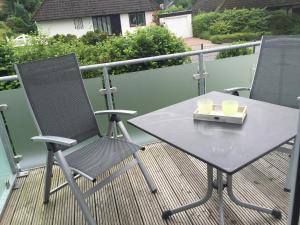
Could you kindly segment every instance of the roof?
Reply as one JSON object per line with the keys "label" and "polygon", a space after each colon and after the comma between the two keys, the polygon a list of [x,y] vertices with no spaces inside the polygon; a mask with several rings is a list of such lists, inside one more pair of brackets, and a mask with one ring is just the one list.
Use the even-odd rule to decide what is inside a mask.
{"label": "roof", "polygon": [[287,6],[300,5],[300,0],[225,0],[224,4],[222,7],[222,9],[241,8],[265,8],[280,7]]}
{"label": "roof", "polygon": [[163,18],[177,16],[183,15],[192,14],[192,10],[184,10],[186,11],[182,11],[167,13],[163,13],[158,15],[159,18]]}
{"label": "roof", "polygon": [[159,5],[153,0],[44,0],[44,1],[33,17],[33,20],[38,21],[42,21],[73,18],[79,17],[98,16],[103,15],[118,14],[134,12],[143,11],[153,11],[159,9]]}
{"label": "roof", "polygon": [[219,4],[220,6],[224,0],[199,0],[194,4],[193,8],[193,12],[200,12],[198,11],[209,12],[214,11],[218,8]]}

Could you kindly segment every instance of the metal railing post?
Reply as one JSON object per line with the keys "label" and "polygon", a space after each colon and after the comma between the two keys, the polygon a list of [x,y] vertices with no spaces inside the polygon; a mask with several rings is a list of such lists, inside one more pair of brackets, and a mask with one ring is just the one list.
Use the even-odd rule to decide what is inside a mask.
{"label": "metal railing post", "polygon": [[[104,82],[104,86],[106,90],[106,96],[108,108],[109,110],[113,110],[114,108],[113,100],[112,95],[110,84],[110,82],[108,70],[109,69],[106,65],[104,68],[103,66],[103,74]],[[116,138],[117,134],[118,136],[117,132],[117,128],[116,124],[114,124],[113,129],[113,134]]]}
{"label": "metal railing post", "polygon": [[202,95],[206,93],[206,78],[208,74],[207,73],[205,70],[204,61],[203,53],[200,53],[198,56],[198,74],[193,75],[194,79],[196,79],[198,83],[198,95]]}

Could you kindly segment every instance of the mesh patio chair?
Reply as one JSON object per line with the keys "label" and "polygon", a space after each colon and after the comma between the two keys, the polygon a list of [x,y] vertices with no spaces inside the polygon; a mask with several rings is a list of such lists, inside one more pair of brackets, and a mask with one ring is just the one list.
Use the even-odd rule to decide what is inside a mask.
{"label": "mesh patio chair", "polygon": [[[119,115],[135,115],[136,111],[120,110],[110,110],[93,112],[86,92],[83,83],[75,54],[71,54],[65,56],[57,57],[39,61],[16,65],[15,68],[26,94],[31,111],[40,135],[30,138],[36,142],[45,142],[48,150],[45,181],[44,198],[44,203],[47,203],[51,194],[59,190],[68,184],[76,198],[87,222],[91,225],[95,225],[96,223],[84,199],[117,177],[123,174],[129,169],[137,164],[140,168],[152,193],[156,192],[156,188],[154,183],[147,171],[138,154],[141,147],[132,143],[128,133],[123,123],[119,118]],[[97,176],[108,170],[125,159],[132,155],[134,159],[121,169],[103,180],[84,193],[81,192],[75,180],[80,176],[84,177],[93,182],[97,180]],[[66,179],[65,183],[50,191],[51,184],[52,170],[54,162],[61,168]],[[106,135],[102,135],[99,130],[96,120],[95,115],[110,115],[110,120]],[[113,124],[117,124],[118,128],[123,134],[124,139],[112,138],[112,132]],[[68,154],[64,151],[77,144],[78,149]]]}
{"label": "mesh patio chair", "polygon": [[[300,36],[296,36],[275,36],[263,37],[261,43],[261,47],[257,66],[254,78],[251,87],[239,87],[226,89],[225,92],[238,95],[240,91],[250,91],[250,98],[271,103],[294,108],[298,108],[297,97],[300,96]],[[289,166],[289,170],[286,182],[285,190],[290,191],[290,177],[294,155],[290,149],[281,147],[279,151],[287,153],[291,155]],[[294,146],[293,142],[288,142],[287,144]]]}

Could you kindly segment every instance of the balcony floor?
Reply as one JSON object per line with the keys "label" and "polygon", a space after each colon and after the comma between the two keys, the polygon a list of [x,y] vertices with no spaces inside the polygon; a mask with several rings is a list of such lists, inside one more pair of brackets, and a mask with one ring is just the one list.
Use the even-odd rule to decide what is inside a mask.
{"label": "balcony floor", "polygon": [[[212,199],[206,204],[183,213],[176,214],[167,222],[161,219],[162,210],[194,201],[205,194],[206,186],[206,168],[205,164],[187,155],[164,143],[159,142],[145,146],[147,150],[141,153],[142,158],[154,179],[159,191],[155,195],[150,193],[139,169],[135,167],[126,174],[118,178],[93,195],[88,200],[98,224],[123,225],[141,225],[166,224],[199,225],[218,224],[217,197],[215,191]],[[235,175],[233,178],[236,196],[243,200],[270,207],[277,207],[283,211],[283,220],[275,220],[270,216],[237,206],[228,199],[227,192],[225,196],[225,210],[226,224],[234,225],[255,224],[287,224],[288,194],[283,191],[287,166],[288,156],[282,153],[274,152],[254,163]],[[31,170],[28,177],[19,178],[18,182],[21,184],[21,188],[13,191],[5,212],[0,223],[2,225],[56,225],[60,224],[65,225],[86,224],[68,186],[52,196],[48,205],[42,203],[44,168]],[[55,185],[64,181],[62,173],[59,169],[55,167],[53,183]],[[78,181],[81,188],[85,190],[94,184],[80,177]]]}

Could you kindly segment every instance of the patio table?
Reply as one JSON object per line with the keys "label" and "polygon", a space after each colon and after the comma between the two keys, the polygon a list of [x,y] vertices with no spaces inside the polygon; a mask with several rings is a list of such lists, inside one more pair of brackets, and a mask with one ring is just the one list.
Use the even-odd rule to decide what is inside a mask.
{"label": "patio table", "polygon": [[[270,214],[276,218],[281,219],[281,212],[276,209],[270,209],[243,202],[236,198],[233,192],[232,183],[232,178],[233,174],[277,148],[296,136],[297,128],[297,124],[298,110],[242,97],[234,96],[218,92],[210,92],[210,93],[185,101],[167,107],[129,120],[128,123],[148,133],[190,155],[206,163],[207,163],[207,180],[208,186],[206,194],[202,199],[193,203],[169,210],[163,212],[162,217],[165,219],[176,213],[187,210],[205,203],[212,197],[213,189],[217,189],[220,218],[220,224],[224,225],[224,217],[223,194],[224,188],[226,188],[230,199],[237,204],[243,207]],[[215,104],[220,104],[224,100],[232,99],[237,100],[241,106],[247,106],[247,117],[242,125],[221,123],[205,121],[198,121],[193,119],[193,113],[197,107],[197,101],[204,98],[208,98],[213,100]],[[217,178],[214,182],[214,167],[217,172]],[[226,179],[223,178],[223,174],[226,174]]]}

